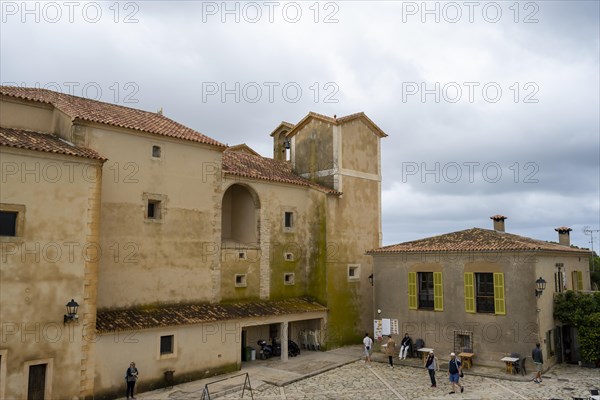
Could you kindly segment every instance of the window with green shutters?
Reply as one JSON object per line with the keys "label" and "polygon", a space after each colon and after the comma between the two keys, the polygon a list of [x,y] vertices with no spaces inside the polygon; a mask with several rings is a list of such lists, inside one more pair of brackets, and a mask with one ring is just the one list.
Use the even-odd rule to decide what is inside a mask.
{"label": "window with green shutters", "polygon": [[497,315],[506,315],[505,302],[504,273],[482,273],[464,272],[464,287],[465,311],[469,313],[493,313]]}
{"label": "window with green shutters", "polygon": [[506,313],[505,307],[504,284],[504,273],[494,273],[494,298],[495,314],[500,315],[505,315]]}
{"label": "window with green shutters", "polygon": [[409,272],[408,275],[408,291],[409,309],[417,309],[417,276],[416,272]]}
{"label": "window with green shutters", "polygon": [[442,272],[433,272],[434,288],[434,311],[443,311],[443,289]]}
{"label": "window with green shutters", "polygon": [[475,313],[475,306],[474,283],[474,273],[470,272],[464,272],[464,291],[465,307],[465,311],[469,313]]}
{"label": "window with green shutters", "polygon": [[408,272],[408,290],[409,309],[443,311],[443,289],[442,272]]}

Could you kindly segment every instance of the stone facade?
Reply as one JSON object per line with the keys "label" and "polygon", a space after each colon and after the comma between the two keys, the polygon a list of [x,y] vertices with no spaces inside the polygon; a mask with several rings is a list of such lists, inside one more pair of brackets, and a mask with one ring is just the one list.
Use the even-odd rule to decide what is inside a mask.
{"label": "stone facade", "polygon": [[[1,87],[2,212],[19,214],[18,234],[0,237],[2,248],[0,373],[6,398],[24,398],[37,384],[48,398],[113,398],[124,391],[123,373],[133,359],[142,372],[140,391],[164,385],[163,372],[175,369],[175,380],[182,381],[240,368],[244,346],[256,346],[256,337],[268,340],[272,335],[282,342],[282,358],[287,358],[287,338],[300,343],[309,331],[313,336],[313,347],[324,349],[357,342],[372,325],[372,288],[367,278],[372,273],[372,260],[364,252],[381,244],[380,139],[386,135],[362,113],[337,119],[311,113],[297,124],[282,123],[274,132],[274,159],[261,157],[245,145],[230,147],[157,114],[41,90]],[[78,319],[62,324],[63,305],[72,298],[79,302]],[[64,243],[80,252],[74,259],[55,258],[53,243]],[[43,382],[31,383],[31,365],[43,365],[46,370]],[[48,336],[48,326],[70,334],[54,341]],[[177,323],[167,317],[184,309],[193,312]],[[41,261],[29,249],[38,246],[51,252]],[[62,181],[48,174],[58,167],[62,173]],[[119,313],[119,323],[107,324],[112,313]],[[221,305],[235,307],[233,312],[210,308]],[[40,339],[31,333],[34,327],[44,333]],[[38,179],[28,171],[38,167]]]}
{"label": "stone facade", "polygon": [[[555,243],[549,243],[506,233],[502,222],[501,230],[472,229],[384,247],[370,251],[375,263],[374,279],[375,283],[374,308],[379,310],[379,318],[394,319],[398,321],[401,336],[408,332],[414,341],[423,339],[427,348],[434,348],[439,357],[446,358],[450,352],[461,352],[466,348],[471,348],[476,355],[474,362],[483,365],[503,365],[500,359],[511,353],[517,353],[531,364],[531,352],[537,342],[541,342],[546,368],[556,363],[561,354],[561,328],[553,319],[553,293],[566,290],[590,290],[589,251]],[[536,281],[540,277],[546,281],[546,289],[540,294],[536,292]],[[581,288],[573,281],[572,276],[582,276]]]}

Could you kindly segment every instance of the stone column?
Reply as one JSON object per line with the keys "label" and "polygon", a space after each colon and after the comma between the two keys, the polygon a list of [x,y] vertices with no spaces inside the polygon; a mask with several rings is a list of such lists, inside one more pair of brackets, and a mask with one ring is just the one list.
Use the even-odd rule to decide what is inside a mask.
{"label": "stone column", "polygon": [[280,325],[281,337],[281,360],[284,361],[288,361],[288,322],[286,321],[287,322],[282,322]]}

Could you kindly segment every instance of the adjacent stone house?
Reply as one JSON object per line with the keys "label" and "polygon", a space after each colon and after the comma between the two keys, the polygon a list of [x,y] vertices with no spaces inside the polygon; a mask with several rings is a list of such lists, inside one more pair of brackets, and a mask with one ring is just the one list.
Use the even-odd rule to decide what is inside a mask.
{"label": "adjacent stone house", "polygon": [[[435,349],[443,359],[452,351],[458,353],[471,348],[475,354],[474,362],[487,365],[503,365],[500,359],[510,353],[517,353],[531,361],[531,351],[537,341],[541,343],[545,361],[545,369],[555,364],[563,352],[562,341],[572,342],[569,331],[565,331],[553,320],[553,294],[566,290],[590,290],[589,261],[590,251],[569,246],[569,228],[559,227],[559,244],[542,241],[504,232],[505,216],[495,215],[494,230],[475,228],[378,248],[367,252],[374,258],[374,306],[377,318],[397,320],[401,333],[408,332],[414,340],[424,339],[426,347]],[[536,287],[536,282],[540,277],[547,283],[542,293]]]}
{"label": "adjacent stone house", "polygon": [[[2,161],[2,190],[0,194],[1,297],[0,388],[1,398],[111,398],[122,395],[124,371],[133,359],[144,374],[138,390],[148,390],[164,384],[164,372],[175,370],[175,381],[190,380],[240,368],[245,348],[271,336],[282,342],[286,359],[287,337],[301,343],[308,331],[321,349],[357,342],[372,323],[372,287],[367,278],[372,272],[372,260],[364,251],[381,245],[381,198],[380,139],[387,135],[363,113],[337,118],[310,113],[297,124],[282,123],[273,130],[274,158],[262,157],[245,145],[230,147],[162,115],[40,89],[0,87],[0,149]],[[80,305],[75,314],[64,318],[65,304],[72,299]]]}

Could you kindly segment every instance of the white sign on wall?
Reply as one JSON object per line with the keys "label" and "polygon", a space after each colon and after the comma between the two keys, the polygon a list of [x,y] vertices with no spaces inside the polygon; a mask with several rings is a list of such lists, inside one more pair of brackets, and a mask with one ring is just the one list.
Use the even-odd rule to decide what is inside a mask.
{"label": "white sign on wall", "polygon": [[391,320],[389,319],[382,319],[382,336],[386,336],[391,334]]}

